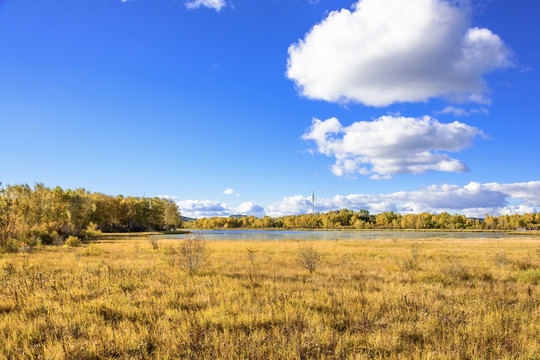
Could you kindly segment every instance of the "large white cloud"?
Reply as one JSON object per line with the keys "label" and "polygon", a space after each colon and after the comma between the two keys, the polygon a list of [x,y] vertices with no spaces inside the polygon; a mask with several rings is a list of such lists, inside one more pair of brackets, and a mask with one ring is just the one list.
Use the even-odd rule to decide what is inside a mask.
{"label": "large white cloud", "polygon": [[[347,208],[353,210],[366,209],[375,214],[380,212],[391,211],[398,212],[402,214],[427,212],[438,213],[445,211],[451,213],[462,213],[468,216],[482,217],[487,213],[493,215],[536,212],[540,209],[540,180],[521,183],[484,183],[472,182],[463,186],[449,184],[433,185],[414,191],[402,191],[386,194],[359,194],[339,195],[329,198],[315,198],[315,211],[322,212]],[[228,216],[236,214],[242,214],[260,216],[279,216],[295,214],[306,214],[312,211],[311,196],[295,195],[272,203],[264,208],[253,202],[244,202],[235,208],[217,201],[203,200],[185,200],[177,202],[182,215],[195,218],[217,216]]]}
{"label": "large white cloud", "polygon": [[494,191],[498,191],[507,194],[510,198],[523,199],[525,205],[536,207],[540,207],[540,181],[530,181],[532,182],[517,183],[505,184],[493,183],[489,183],[485,185],[489,190]]}
{"label": "large white cloud", "polygon": [[384,106],[397,102],[410,102],[425,101],[433,97],[451,97],[479,102],[490,102],[486,97],[487,87],[482,76],[495,69],[512,65],[512,53],[498,36],[484,28],[470,27],[470,20],[467,11],[444,0],[361,0],[354,5],[352,10],[344,9],[332,12],[320,23],[314,26],[303,39],[289,47],[287,76],[294,81],[302,94],[309,98],[337,102],[357,102],[373,106]]}
{"label": "large white cloud", "polygon": [[334,156],[336,161],[331,170],[337,176],[358,174],[370,175],[374,178],[386,178],[394,174],[411,173],[420,174],[430,170],[453,172],[463,172],[467,170],[465,164],[443,152],[456,152],[471,146],[473,138],[484,133],[479,129],[456,121],[446,124],[427,116],[420,118],[384,116],[374,121],[359,121],[345,128],[335,117],[322,121],[314,118],[312,125],[302,137],[306,140],[313,140],[317,146],[317,151],[328,156]]}
{"label": "large white cloud", "polygon": [[186,8],[191,9],[196,9],[201,7],[205,7],[213,9],[219,12],[222,8],[226,6],[226,4],[225,0],[190,0],[185,3]]}
{"label": "large white cloud", "polygon": [[[424,212],[439,213],[444,211],[452,213],[458,212],[469,216],[482,217],[487,213],[493,215],[535,212],[540,208],[540,180],[524,183],[503,184],[493,183],[483,184],[472,182],[464,186],[452,185],[434,185],[415,191],[404,191],[387,194],[368,195],[364,194],[337,195],[331,198],[324,198],[316,199],[315,204],[316,211],[323,212],[345,208],[355,210],[366,209],[373,213],[378,213],[386,211],[395,211],[403,214]],[[271,203],[266,209],[267,216],[276,216],[311,213],[312,204],[309,196],[298,196],[285,197],[282,201]]]}

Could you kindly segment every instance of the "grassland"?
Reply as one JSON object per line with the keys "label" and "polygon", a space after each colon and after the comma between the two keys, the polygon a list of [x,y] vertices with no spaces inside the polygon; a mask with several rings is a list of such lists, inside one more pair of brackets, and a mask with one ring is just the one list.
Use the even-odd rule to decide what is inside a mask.
{"label": "grassland", "polygon": [[60,359],[154,358],[159,359],[387,359],[540,359],[540,240],[523,237],[493,240],[349,241],[317,241],[312,244],[323,256],[323,264],[311,275],[296,263],[297,251],[301,245],[296,241],[208,241],[209,257],[201,273],[191,278],[179,265],[178,240],[162,240],[158,251],[143,237],[110,237],[78,248],[45,247],[29,254],[0,255],[0,358],[15,359],[43,358]]}

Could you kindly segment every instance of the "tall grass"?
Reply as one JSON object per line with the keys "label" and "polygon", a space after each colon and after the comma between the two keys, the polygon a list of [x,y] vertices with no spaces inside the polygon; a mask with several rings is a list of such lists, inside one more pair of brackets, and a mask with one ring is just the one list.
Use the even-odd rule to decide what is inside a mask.
{"label": "tall grass", "polygon": [[[480,240],[430,240],[406,241],[317,241],[314,245],[325,260],[310,277],[297,262],[298,243],[294,241],[208,241],[206,265],[193,278],[177,262],[179,241],[161,239],[162,245],[157,251],[142,237],[127,240],[94,242],[91,248],[45,247],[32,253],[4,255],[0,259],[0,358],[17,359],[37,358],[66,359],[148,358],[223,359],[367,359],[375,358],[426,359],[540,359],[540,292],[537,275],[540,271],[539,240],[530,239]],[[495,255],[503,253],[504,261]]]}

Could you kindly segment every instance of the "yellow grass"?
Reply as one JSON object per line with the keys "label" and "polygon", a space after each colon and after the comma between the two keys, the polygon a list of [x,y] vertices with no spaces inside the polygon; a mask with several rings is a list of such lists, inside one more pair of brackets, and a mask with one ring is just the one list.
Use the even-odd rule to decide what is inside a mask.
{"label": "yellow grass", "polygon": [[300,244],[296,241],[208,241],[209,259],[199,275],[191,277],[178,266],[178,240],[162,240],[158,252],[143,237],[114,240],[109,239],[78,248],[47,247],[29,254],[2,255],[0,259],[0,358],[15,359],[43,358],[58,359],[152,358],[161,359],[371,359],[375,358],[424,359],[540,359],[540,240],[529,238],[487,240],[351,241],[315,241],[314,248],[323,254],[323,264],[311,275],[297,264],[296,257]]}

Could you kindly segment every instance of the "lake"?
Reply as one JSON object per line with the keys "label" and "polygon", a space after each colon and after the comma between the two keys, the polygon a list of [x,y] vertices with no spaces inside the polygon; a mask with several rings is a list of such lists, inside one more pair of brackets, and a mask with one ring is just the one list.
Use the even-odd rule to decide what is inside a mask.
{"label": "lake", "polygon": [[[200,233],[205,240],[335,240],[358,239],[368,239],[372,240],[383,239],[417,239],[440,238],[474,239],[489,238],[502,238],[510,236],[502,232],[464,232],[432,231],[385,231],[381,230],[367,231],[269,231],[247,230],[200,230],[192,232]],[[185,238],[185,234],[175,234],[173,235],[157,235],[161,238],[176,238],[180,239]]]}

